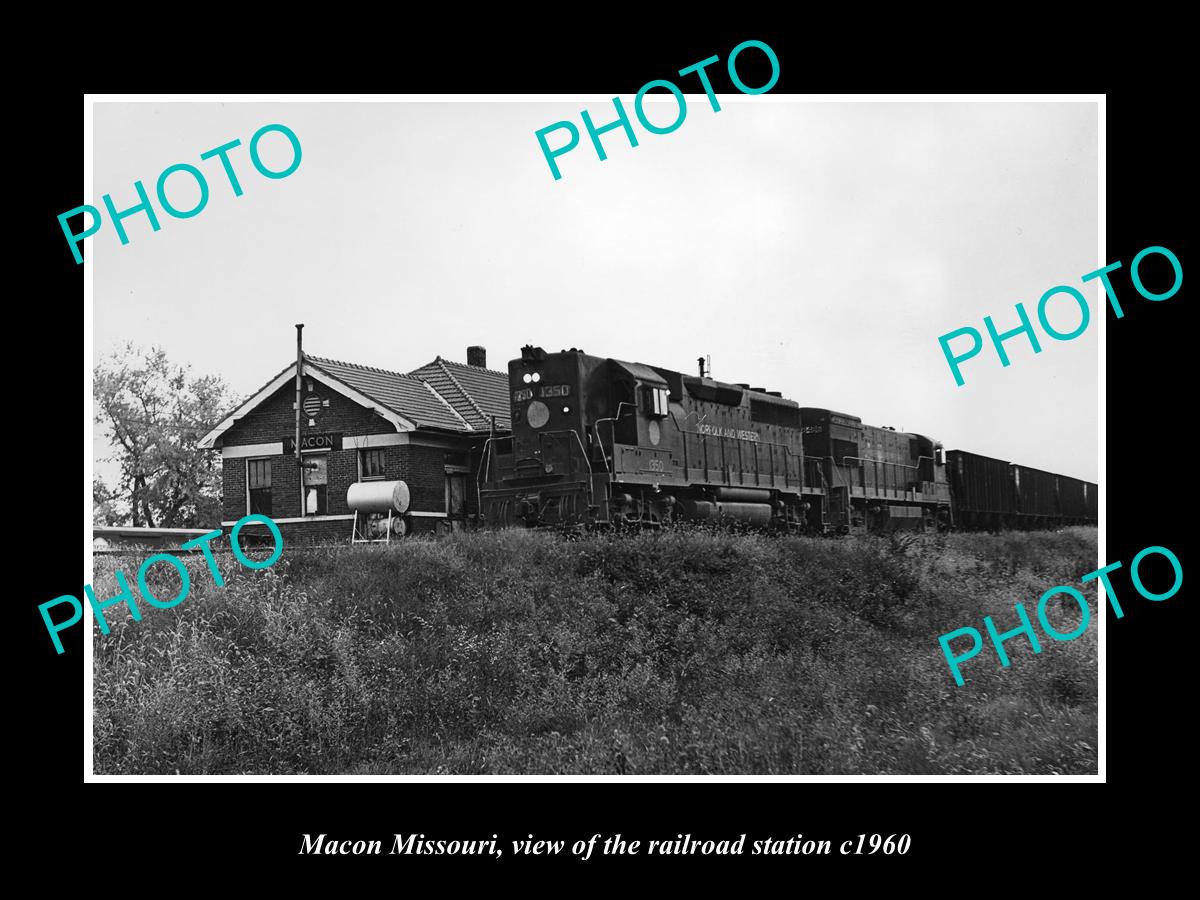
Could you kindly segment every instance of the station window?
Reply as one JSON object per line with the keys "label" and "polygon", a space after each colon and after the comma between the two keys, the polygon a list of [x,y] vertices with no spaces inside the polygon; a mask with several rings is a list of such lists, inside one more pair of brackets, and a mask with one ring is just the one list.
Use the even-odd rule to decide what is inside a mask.
{"label": "station window", "polygon": [[271,474],[271,461],[268,457],[263,459],[247,459],[248,514],[261,514],[270,517],[272,513]]}
{"label": "station window", "polygon": [[360,480],[381,479],[385,476],[385,462],[386,448],[372,448],[360,450]]}
{"label": "station window", "polygon": [[305,463],[317,463],[316,468],[302,470],[303,474],[304,494],[304,515],[327,515],[328,454],[305,454],[304,459]]}

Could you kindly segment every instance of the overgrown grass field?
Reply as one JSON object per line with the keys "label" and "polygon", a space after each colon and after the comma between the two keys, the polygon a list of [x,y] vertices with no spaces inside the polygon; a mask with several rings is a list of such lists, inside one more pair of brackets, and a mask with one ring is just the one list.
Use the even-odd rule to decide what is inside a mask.
{"label": "overgrown grass field", "polygon": [[[1013,606],[1020,599],[1033,617],[1038,597],[1052,585],[1072,585],[1098,565],[1095,528],[1071,528],[1058,533],[954,534],[899,540],[776,538],[760,535],[678,532],[566,541],[551,535],[526,532],[460,534],[381,547],[288,551],[273,568],[254,572],[219,554],[225,587],[216,588],[199,553],[189,560],[193,593],[173,610],[143,606],[140,623],[110,607],[111,635],[94,634],[94,761],[96,773],[697,774],[778,773],[1095,773],[1097,764],[1097,662],[1095,590],[1087,589],[1094,621],[1074,642],[1044,640],[1037,656],[1022,637],[1006,643],[1013,665],[1003,670],[990,647],[963,667],[965,686],[955,686],[936,637],[992,615],[1001,631],[1019,625]],[[98,558],[94,582],[98,598],[116,595],[115,567],[132,577],[147,554]],[[177,595],[178,576],[162,564],[151,573],[151,587],[165,599]],[[1079,624],[1078,607],[1054,600],[1049,615],[1061,633]]]}

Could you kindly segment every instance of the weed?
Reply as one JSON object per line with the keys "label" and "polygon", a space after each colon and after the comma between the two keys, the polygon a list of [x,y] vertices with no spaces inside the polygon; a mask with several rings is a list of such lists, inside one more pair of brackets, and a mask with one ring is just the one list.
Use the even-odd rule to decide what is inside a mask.
{"label": "weed", "polygon": [[[1000,625],[1015,619],[1013,603],[1031,605],[1049,585],[1071,584],[1096,567],[1096,530],[1077,528],[1056,533],[962,534],[835,540],[682,530],[569,540],[528,532],[459,534],[383,547],[333,548],[288,554],[269,571],[223,570],[227,586],[215,589],[202,560],[193,560],[193,595],[173,610],[148,609],[140,623],[109,610],[112,635],[94,634],[94,765],[99,773],[935,773],[1095,773],[1097,660],[1094,627],[1073,642],[1047,641],[1039,656],[1011,644],[1009,669],[983,654],[965,667],[966,686],[954,687],[936,636],[991,614]],[[135,571],[140,558],[101,558],[94,582],[98,596],[115,596],[114,567]],[[1054,612],[1063,630],[1074,620],[1066,609]]]}

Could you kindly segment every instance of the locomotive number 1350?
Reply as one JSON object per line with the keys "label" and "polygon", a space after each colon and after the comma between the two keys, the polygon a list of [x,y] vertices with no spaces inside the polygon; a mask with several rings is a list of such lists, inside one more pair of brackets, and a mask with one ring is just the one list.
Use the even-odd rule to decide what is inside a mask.
{"label": "locomotive number 1350", "polygon": [[660,459],[649,459],[647,466],[649,471],[656,472],[664,472],[664,462]]}

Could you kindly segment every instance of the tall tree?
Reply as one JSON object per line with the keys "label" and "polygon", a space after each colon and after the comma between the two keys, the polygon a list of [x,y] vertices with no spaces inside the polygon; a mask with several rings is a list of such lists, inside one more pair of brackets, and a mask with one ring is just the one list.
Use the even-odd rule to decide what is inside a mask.
{"label": "tall tree", "polygon": [[219,523],[220,499],[220,467],[215,455],[196,446],[199,440],[232,404],[229,389],[219,376],[192,376],[189,366],[174,366],[160,347],[145,351],[130,343],[102,360],[93,372],[97,422],[104,425],[121,470],[118,487],[99,496],[127,504],[131,525],[153,527],[193,527]]}
{"label": "tall tree", "polygon": [[92,519],[93,525],[109,526],[120,524],[125,517],[119,508],[118,498],[99,475],[94,475],[92,485]]}

